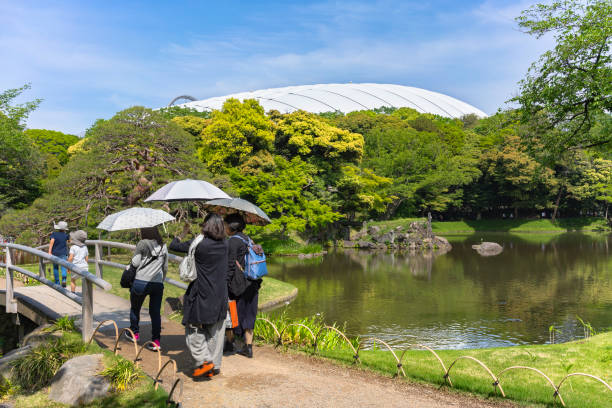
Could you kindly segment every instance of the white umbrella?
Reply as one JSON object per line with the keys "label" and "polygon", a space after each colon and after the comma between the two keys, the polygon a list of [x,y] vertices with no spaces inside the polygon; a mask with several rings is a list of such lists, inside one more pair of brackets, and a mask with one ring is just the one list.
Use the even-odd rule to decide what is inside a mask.
{"label": "white umbrella", "polygon": [[238,213],[242,215],[247,224],[259,225],[262,226],[271,223],[271,221],[264,211],[254,204],[246,200],[239,198],[232,198],[230,199],[218,199],[209,201],[204,204],[204,208],[219,214],[222,215],[233,213]]}
{"label": "white umbrella", "polygon": [[139,207],[133,207],[107,216],[97,227],[99,229],[110,231],[144,228],[153,227],[166,222],[172,221],[176,218],[162,210]]}
{"label": "white umbrella", "polygon": [[156,191],[150,196],[144,200],[145,202],[156,201],[190,201],[209,200],[223,198],[231,198],[230,196],[214,185],[205,181],[199,180],[186,179],[184,180],[174,181],[167,184]]}

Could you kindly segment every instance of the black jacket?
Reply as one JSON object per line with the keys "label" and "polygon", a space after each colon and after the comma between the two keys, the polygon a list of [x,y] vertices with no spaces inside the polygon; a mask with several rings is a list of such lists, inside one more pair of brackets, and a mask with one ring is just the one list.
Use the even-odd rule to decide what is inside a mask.
{"label": "black jacket", "polygon": [[[228,285],[229,295],[231,299],[235,299],[239,298],[249,285],[249,282],[244,275],[245,261],[245,256],[248,251],[247,245],[241,240],[235,237],[228,237]],[[248,237],[242,233],[235,234],[248,241]],[[238,261],[242,268],[242,271],[238,267],[236,261]]]}
{"label": "black jacket", "polygon": [[[182,323],[185,325],[190,324],[196,325],[207,324],[213,324],[225,319],[228,305],[227,276],[227,269],[228,261],[226,240],[216,241],[205,237],[198,245],[194,254],[197,274],[197,278],[189,284],[184,300],[184,314]],[[187,253],[192,240],[182,243],[176,238],[170,243],[170,250]]]}
{"label": "black jacket", "polygon": [[[261,279],[253,280],[247,279],[244,274],[245,264],[245,256],[249,250],[247,246],[241,239],[234,237],[232,239],[231,235],[228,239],[228,282],[229,294],[231,299],[237,299],[249,289],[252,289],[247,292],[258,291],[261,285],[262,281]],[[248,242],[249,237],[240,232],[235,234]],[[238,268],[236,261],[240,263],[242,270]]]}

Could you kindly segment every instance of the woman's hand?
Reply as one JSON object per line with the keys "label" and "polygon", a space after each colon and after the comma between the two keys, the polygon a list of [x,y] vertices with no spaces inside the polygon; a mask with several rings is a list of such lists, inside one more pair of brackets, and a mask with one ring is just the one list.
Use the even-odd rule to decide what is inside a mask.
{"label": "woman's hand", "polygon": [[190,231],[191,227],[191,225],[187,222],[186,221],[181,232],[177,237],[180,240],[182,240],[186,234],[187,235]]}

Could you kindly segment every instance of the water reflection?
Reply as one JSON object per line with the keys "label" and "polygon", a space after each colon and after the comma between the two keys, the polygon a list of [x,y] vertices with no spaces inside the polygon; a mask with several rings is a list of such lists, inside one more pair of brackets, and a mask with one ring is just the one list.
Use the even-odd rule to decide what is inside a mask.
{"label": "water reflection", "polygon": [[[570,233],[559,235],[543,235],[485,234],[449,238],[454,248],[445,254],[412,255],[400,252],[372,253],[351,250],[331,253],[319,260],[276,259],[271,262],[271,275],[290,282],[299,288],[299,296],[287,309],[288,315],[300,317],[322,312],[329,322],[347,322],[347,331],[353,335],[376,336],[396,345],[419,342],[438,348],[467,348],[542,343],[548,341],[548,327],[553,324],[563,332],[556,337],[560,341],[572,339],[583,332],[576,320],[577,315],[600,331],[612,326],[612,262],[610,258],[611,236]],[[501,255],[481,258],[470,246],[483,240],[498,242],[505,248]]]}

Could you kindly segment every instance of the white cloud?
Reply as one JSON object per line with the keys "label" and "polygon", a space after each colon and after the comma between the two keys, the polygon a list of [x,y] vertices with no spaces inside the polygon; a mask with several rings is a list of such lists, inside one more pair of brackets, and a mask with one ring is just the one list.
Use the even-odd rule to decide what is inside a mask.
{"label": "white cloud", "polygon": [[[0,48],[3,60],[12,62],[0,65],[0,90],[32,82],[34,88],[28,93],[46,100],[30,119],[29,127],[44,127],[77,132],[89,126],[97,117],[109,117],[117,111],[135,104],[157,107],[165,105],[175,96],[186,93],[201,98],[261,88],[321,82],[389,82],[417,86],[452,95],[492,113],[507,100],[529,65],[551,44],[550,40],[536,40],[517,31],[512,19],[528,5],[523,2],[510,4],[487,1],[460,14],[430,14],[431,27],[444,27],[440,32],[425,33],[415,29],[428,26],[421,13],[428,7],[425,3],[355,2],[338,2],[332,1],[308,6],[294,5],[286,20],[266,31],[256,31],[249,27],[235,28],[206,35],[198,33],[183,41],[174,38],[150,48],[146,53],[134,54],[88,34],[90,30],[104,29],[92,26],[75,11],[55,11],[53,7],[29,9],[7,2],[0,4]],[[249,17],[256,23],[272,17],[263,12]]]}

